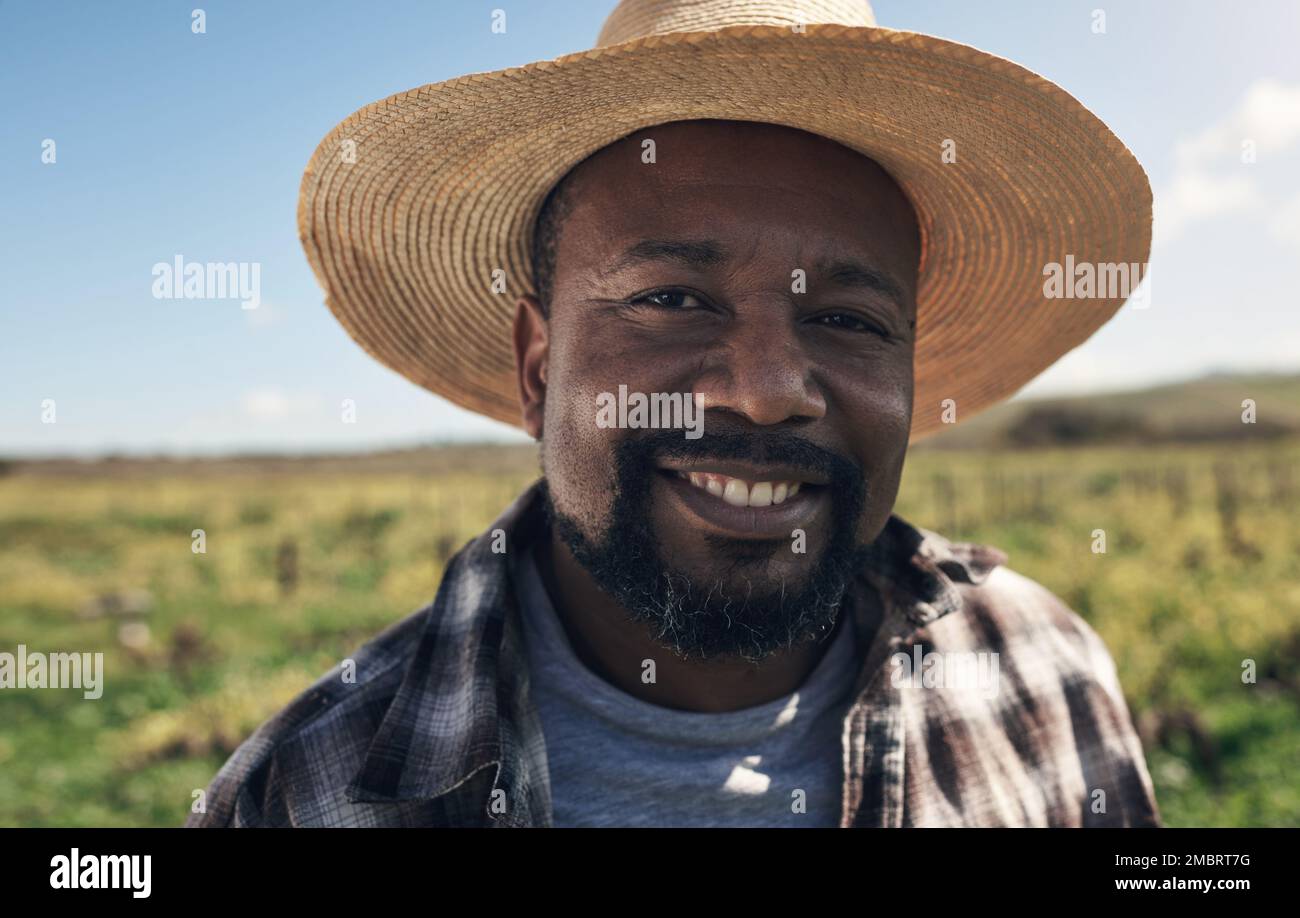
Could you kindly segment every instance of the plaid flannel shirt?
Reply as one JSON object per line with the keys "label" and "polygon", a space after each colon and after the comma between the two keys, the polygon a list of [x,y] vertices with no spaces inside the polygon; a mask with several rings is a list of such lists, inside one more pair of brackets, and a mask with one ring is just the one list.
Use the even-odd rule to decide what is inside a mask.
{"label": "plaid flannel shirt", "polygon": [[[844,607],[859,622],[861,668],[844,722],[842,827],[929,826],[1159,826],[1159,817],[1148,771],[1109,653],[1094,631],[1049,591],[1003,566],[1007,557],[997,549],[947,540],[892,516]],[[515,586],[508,556],[545,531],[537,484],[532,486],[485,532],[450,561],[434,602],[384,631],[354,655],[355,681],[344,681],[342,664],[316,682],[242,744],[216,775],[206,795],[206,812],[191,815],[186,826],[550,826],[551,812],[545,741],[532,703]],[[946,687],[913,687],[897,677],[893,656],[997,652],[998,690],[993,693]],[[505,530],[507,554],[493,552],[491,529]]]}

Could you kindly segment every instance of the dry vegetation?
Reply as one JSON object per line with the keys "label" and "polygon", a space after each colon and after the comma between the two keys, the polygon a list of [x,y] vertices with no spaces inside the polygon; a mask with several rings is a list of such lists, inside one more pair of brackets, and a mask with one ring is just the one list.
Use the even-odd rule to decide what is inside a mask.
{"label": "dry vegetation", "polygon": [[[0,825],[176,825],[185,819],[193,789],[205,786],[226,756],[258,723],[374,633],[431,599],[446,559],[493,518],[537,473],[532,448],[477,447],[328,459],[12,464],[0,485],[0,649],[105,651],[106,691],[98,702],[54,690],[0,694]],[[1152,449],[1100,448],[989,454],[917,451],[910,460],[898,512],[919,525],[1001,546],[1018,570],[1046,584],[1097,627],[1113,653],[1145,743],[1165,818],[1172,825],[1300,825],[1300,676],[1300,444],[1277,440],[1248,447],[1209,444]],[[191,553],[191,531],[207,533],[207,553]],[[1106,531],[1107,553],[1091,551],[1095,529]],[[1242,683],[1245,659],[1256,661],[1258,681]]]}

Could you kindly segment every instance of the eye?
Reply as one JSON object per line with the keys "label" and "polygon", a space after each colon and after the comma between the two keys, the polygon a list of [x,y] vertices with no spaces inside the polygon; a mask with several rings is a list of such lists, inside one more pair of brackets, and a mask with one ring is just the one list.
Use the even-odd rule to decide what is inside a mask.
{"label": "eye", "polygon": [[[642,294],[628,300],[628,303],[634,305],[645,304],[665,310],[684,310],[704,308],[705,304],[695,295],[683,290],[673,289],[665,289]],[[694,301],[694,305],[687,305],[687,300]]]}
{"label": "eye", "polygon": [[851,331],[871,333],[887,339],[892,336],[878,324],[866,320],[856,314],[840,312],[822,315],[814,317],[811,321],[828,327]]}

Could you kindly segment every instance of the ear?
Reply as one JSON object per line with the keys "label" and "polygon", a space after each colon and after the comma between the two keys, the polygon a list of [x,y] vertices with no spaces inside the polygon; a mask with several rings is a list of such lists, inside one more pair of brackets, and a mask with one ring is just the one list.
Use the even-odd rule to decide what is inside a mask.
{"label": "ear", "polygon": [[548,324],[536,297],[525,294],[518,299],[513,328],[513,340],[516,370],[524,429],[534,440],[542,437],[549,353]]}

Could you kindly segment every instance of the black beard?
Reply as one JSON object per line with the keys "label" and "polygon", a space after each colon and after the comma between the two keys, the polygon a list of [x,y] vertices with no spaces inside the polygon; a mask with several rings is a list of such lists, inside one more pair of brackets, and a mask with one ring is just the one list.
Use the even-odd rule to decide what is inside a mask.
{"label": "black beard", "polygon": [[[698,440],[686,440],[680,430],[663,430],[623,441],[616,449],[613,507],[605,531],[595,540],[588,538],[574,520],[556,507],[548,487],[544,493],[549,521],[576,559],[602,588],[620,603],[636,621],[650,625],[655,640],[686,660],[734,657],[757,662],[779,651],[821,638],[833,628],[847,588],[865,561],[870,547],[859,544],[856,533],[866,505],[867,487],[860,465],[789,433],[707,433]],[[777,550],[791,551],[791,541],[763,542],[711,537],[707,540],[717,556],[727,560],[721,576],[699,579],[668,566],[652,529],[650,498],[659,459],[742,459],[783,464],[826,479],[832,491],[831,537],[803,583],[746,574],[746,570],[762,569]],[[745,581],[743,589],[729,585],[735,579]]]}

